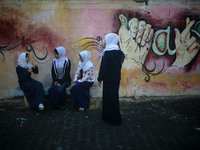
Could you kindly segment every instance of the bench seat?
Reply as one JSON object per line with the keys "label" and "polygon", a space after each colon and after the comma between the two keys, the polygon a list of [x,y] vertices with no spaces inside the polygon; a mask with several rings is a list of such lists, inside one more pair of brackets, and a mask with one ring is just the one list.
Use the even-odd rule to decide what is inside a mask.
{"label": "bench seat", "polygon": [[[28,108],[30,107],[28,101],[27,103],[26,97],[25,97],[23,92],[20,87],[18,87],[16,88],[14,94],[15,92],[15,96],[23,96],[24,98],[25,107]],[[98,84],[96,83],[94,83],[92,87],[90,88],[90,92],[91,96],[93,94],[98,94],[99,90],[98,89]],[[44,90],[45,95],[48,95],[48,90],[50,87],[51,86],[46,86],[45,85]],[[70,87],[66,88],[66,95],[70,95],[71,93],[70,92],[70,88],[68,88]]]}

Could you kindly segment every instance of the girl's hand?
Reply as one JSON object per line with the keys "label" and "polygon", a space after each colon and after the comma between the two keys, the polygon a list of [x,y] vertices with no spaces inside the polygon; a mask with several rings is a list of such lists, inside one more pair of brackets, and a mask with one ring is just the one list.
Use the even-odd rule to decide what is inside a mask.
{"label": "girl's hand", "polygon": [[75,84],[74,82],[72,85],[71,83],[70,90],[71,90]]}
{"label": "girl's hand", "polygon": [[55,81],[54,84],[56,87],[58,82],[56,81]]}
{"label": "girl's hand", "polygon": [[32,72],[32,68],[28,68],[28,71],[31,72]]}
{"label": "girl's hand", "polygon": [[60,86],[62,85],[59,83],[57,83],[58,88]]}
{"label": "girl's hand", "polygon": [[34,66],[36,66],[35,62],[33,61],[31,64]]}
{"label": "girl's hand", "polygon": [[101,83],[103,81],[100,81],[99,83],[98,81],[98,85],[101,89]]}

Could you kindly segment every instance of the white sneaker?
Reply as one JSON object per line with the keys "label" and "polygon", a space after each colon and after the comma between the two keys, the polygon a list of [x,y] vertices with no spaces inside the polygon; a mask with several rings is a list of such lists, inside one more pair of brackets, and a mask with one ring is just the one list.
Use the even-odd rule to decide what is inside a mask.
{"label": "white sneaker", "polygon": [[44,106],[41,102],[41,104],[39,104],[39,110],[44,110]]}
{"label": "white sneaker", "polygon": [[79,111],[84,111],[85,109],[81,107],[80,106]]}

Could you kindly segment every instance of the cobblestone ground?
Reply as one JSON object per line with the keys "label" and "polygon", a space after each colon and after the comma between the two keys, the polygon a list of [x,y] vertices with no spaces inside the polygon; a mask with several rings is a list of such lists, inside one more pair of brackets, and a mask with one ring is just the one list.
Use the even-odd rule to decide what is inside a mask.
{"label": "cobblestone ground", "polygon": [[121,126],[112,126],[106,123],[101,120],[101,99],[92,99],[91,105],[90,109],[83,112],[74,111],[69,109],[70,99],[67,103],[67,108],[65,111],[55,110],[47,106],[44,111],[33,110],[24,108],[23,98],[19,98],[7,100],[0,100],[0,150],[122,150],[195,150],[200,149],[200,97],[194,97],[186,98],[182,97],[174,98],[152,98],[135,100],[124,98],[120,98],[120,105],[123,122]]}

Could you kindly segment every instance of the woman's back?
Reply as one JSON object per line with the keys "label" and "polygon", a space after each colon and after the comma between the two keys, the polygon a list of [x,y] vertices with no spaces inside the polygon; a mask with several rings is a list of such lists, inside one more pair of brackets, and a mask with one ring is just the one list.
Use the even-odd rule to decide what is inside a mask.
{"label": "woman's back", "polygon": [[121,77],[121,71],[123,56],[124,56],[122,51],[120,50],[114,50],[112,51],[106,51],[103,57],[102,56],[102,61],[101,65],[102,65],[99,76],[99,78],[102,78],[102,80],[108,82],[119,81]]}

